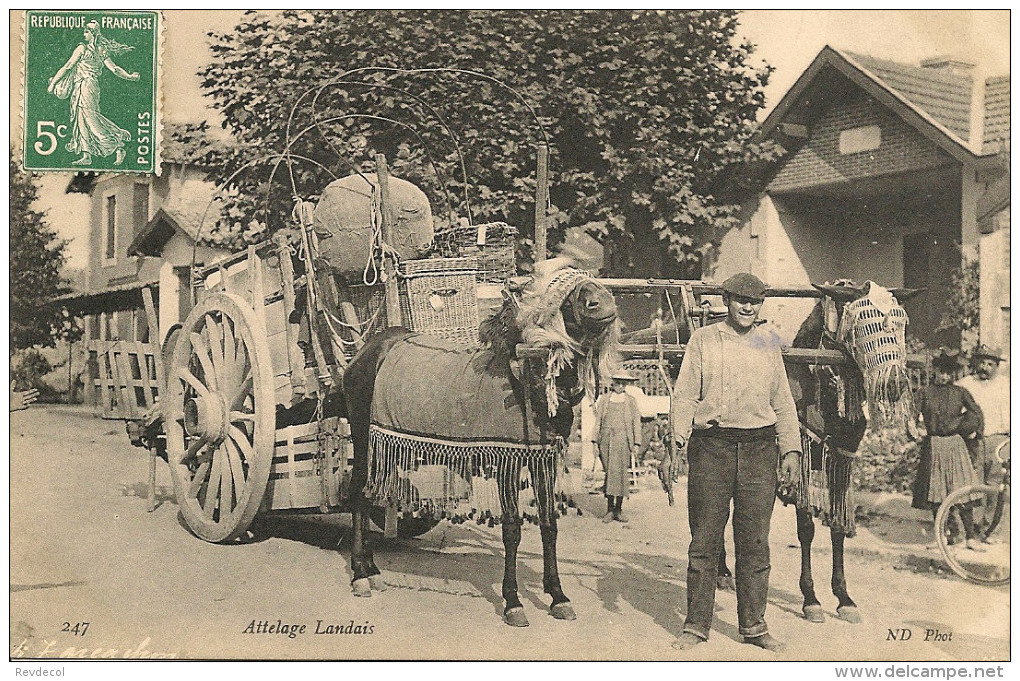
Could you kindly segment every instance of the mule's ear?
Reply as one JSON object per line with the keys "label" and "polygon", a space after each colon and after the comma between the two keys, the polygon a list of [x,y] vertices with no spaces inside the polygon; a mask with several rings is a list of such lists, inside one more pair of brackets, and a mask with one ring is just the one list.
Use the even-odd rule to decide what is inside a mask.
{"label": "mule's ear", "polygon": [[840,286],[825,284],[812,284],[813,287],[835,300],[849,301],[858,298],[863,292],[863,288],[859,288],[850,286]]}
{"label": "mule's ear", "polygon": [[896,298],[901,303],[906,301],[926,291],[928,288],[894,288],[889,290]]}
{"label": "mule's ear", "polygon": [[513,276],[506,280],[506,288],[513,293],[522,293],[534,279],[532,276]]}

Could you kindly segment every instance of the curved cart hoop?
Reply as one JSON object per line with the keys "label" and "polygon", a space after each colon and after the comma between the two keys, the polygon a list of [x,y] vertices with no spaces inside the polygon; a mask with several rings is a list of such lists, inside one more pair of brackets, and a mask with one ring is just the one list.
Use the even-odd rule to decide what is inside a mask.
{"label": "curved cart hoop", "polygon": [[[239,174],[253,166],[263,163],[267,163],[285,154],[270,154],[245,163],[233,173],[224,181],[217,186],[216,190],[203,211],[197,227],[192,249],[191,270],[194,271],[197,259],[197,250],[204,226],[210,209],[215,201],[222,199],[222,194]],[[286,154],[296,159],[310,163],[326,171],[333,179],[337,179],[336,175],[328,168],[316,160],[296,154]],[[192,305],[196,302],[193,291],[191,298]]]}
{"label": "curved cart hoop", "polygon": [[[416,129],[408,124],[385,117],[368,114],[344,114],[310,124],[289,140],[285,151],[272,170],[268,183],[272,185],[279,166],[287,157],[291,146],[312,129],[317,130],[329,144],[333,146],[321,129],[319,125],[351,119],[366,119],[377,120],[390,123],[409,130],[416,138],[422,146],[431,166],[439,181],[448,210],[452,210],[453,205],[451,196],[443,181],[442,175],[428,147]],[[297,196],[295,179],[288,163],[292,184],[295,188],[294,195]],[[373,186],[370,180],[360,172],[356,173],[371,187]],[[338,157],[342,156],[337,149],[333,147]]]}
{"label": "curved cart hoop", "polygon": [[[317,105],[319,96],[330,87],[342,85],[356,85],[393,90],[406,95],[426,107],[441,124],[453,142],[460,164],[464,189],[464,200],[469,219],[471,219],[471,211],[468,190],[469,183],[467,173],[465,158],[457,136],[442,116],[422,98],[406,90],[393,86],[346,80],[342,76],[326,83],[304,91],[299,96],[291,108],[286,128],[286,139],[289,140],[294,116],[300,103],[308,94],[315,93],[311,103],[312,114],[317,124],[327,122],[319,120],[317,114]],[[339,152],[323,133],[323,136],[339,156]],[[346,73],[344,76],[361,70],[357,69]],[[368,182],[359,170],[358,174]]]}
{"label": "curved cart hoop", "polygon": [[1004,465],[1006,463],[1001,455],[1003,450],[1010,446],[1010,438],[1007,438],[998,445],[994,451],[995,460],[996,459],[1000,465]]}
{"label": "curved cart hoop", "polygon": [[[406,69],[393,67],[371,66],[348,70],[334,79],[322,85],[302,93],[292,106],[286,129],[289,134],[294,115],[302,99],[309,93],[315,91],[316,95],[313,99],[313,110],[319,94],[333,84],[341,81],[355,74],[373,72],[392,73],[408,75],[444,73],[469,76],[490,82],[500,87],[510,93],[523,104],[531,115],[541,135],[541,141],[547,152],[551,149],[548,132],[542,124],[535,110],[523,95],[506,83],[494,77],[474,70],[449,67]],[[468,183],[466,175],[466,169],[462,168],[465,176],[464,181],[465,201],[469,222],[473,221],[468,196]]]}
{"label": "curved cart hoop", "polygon": [[[466,188],[468,183],[465,157],[458,137],[443,116],[423,98],[405,89],[394,86],[360,81],[336,80],[321,86],[307,90],[301,97],[308,92],[317,91],[312,103],[312,113],[316,123],[320,124],[330,122],[319,119],[316,107],[319,95],[327,88],[336,85],[352,85],[393,91],[409,97],[422,106],[438,121],[450,138],[458,157],[464,185]],[[453,206],[444,182],[443,190],[447,195],[447,203]],[[470,216],[470,208],[466,191],[465,194],[465,205]],[[324,134],[322,135],[338,155],[341,155]],[[288,125],[287,132],[287,139],[289,140],[290,130]]]}

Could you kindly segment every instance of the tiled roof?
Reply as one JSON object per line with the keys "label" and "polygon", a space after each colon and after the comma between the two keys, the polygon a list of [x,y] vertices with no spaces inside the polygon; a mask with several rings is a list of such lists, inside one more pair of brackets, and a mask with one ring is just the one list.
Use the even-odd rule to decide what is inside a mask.
{"label": "tiled roof", "polygon": [[[215,185],[211,181],[189,178],[183,182],[161,208],[175,220],[182,230],[193,239],[208,235],[220,216],[220,202],[212,200],[217,194]],[[197,233],[201,224],[202,234]]]}
{"label": "tiled roof", "polygon": [[972,77],[935,69],[909,65],[879,59],[869,56],[846,52],[850,57],[879,78],[890,88],[896,91],[916,106],[927,113],[965,143],[968,138],[972,90]]}
{"label": "tiled roof", "polygon": [[992,153],[998,151],[996,144],[1001,141],[1008,146],[1010,130],[1010,79],[1008,75],[989,78],[986,82],[985,103],[984,153]]}
{"label": "tiled roof", "polygon": [[128,249],[128,255],[139,255],[160,256],[163,247],[173,234],[173,230],[179,230],[193,240],[203,245],[209,245],[210,232],[220,217],[221,202],[212,200],[216,195],[216,188],[211,182],[195,178],[189,178],[174,188],[172,195],[167,199],[149,222],[135,237]]}

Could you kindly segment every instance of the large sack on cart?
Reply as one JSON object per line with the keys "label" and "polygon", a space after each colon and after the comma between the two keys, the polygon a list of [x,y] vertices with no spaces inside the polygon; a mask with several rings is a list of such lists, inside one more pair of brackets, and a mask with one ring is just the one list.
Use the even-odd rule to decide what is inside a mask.
{"label": "large sack on cart", "polygon": [[[313,219],[314,230],[318,238],[318,252],[320,259],[337,272],[345,275],[362,274],[381,236],[381,222],[378,179],[374,173],[348,175],[335,181],[325,188],[315,209]],[[420,258],[430,249],[435,229],[427,195],[413,183],[391,176],[389,180],[389,200],[394,220],[391,245],[401,260]]]}

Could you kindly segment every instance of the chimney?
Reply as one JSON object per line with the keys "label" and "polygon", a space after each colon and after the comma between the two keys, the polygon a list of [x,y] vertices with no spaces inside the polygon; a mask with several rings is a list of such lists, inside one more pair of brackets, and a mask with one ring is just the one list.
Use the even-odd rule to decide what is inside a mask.
{"label": "chimney", "polygon": [[920,67],[970,80],[971,89],[970,98],[970,109],[968,131],[968,145],[974,153],[980,154],[983,146],[985,107],[985,69],[973,63],[945,56],[931,57],[920,62]]}
{"label": "chimney", "polygon": [[963,77],[971,76],[975,68],[976,64],[942,55],[925,59],[920,62],[921,67]]}

